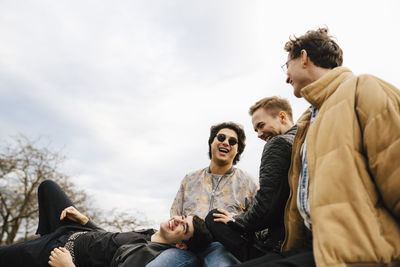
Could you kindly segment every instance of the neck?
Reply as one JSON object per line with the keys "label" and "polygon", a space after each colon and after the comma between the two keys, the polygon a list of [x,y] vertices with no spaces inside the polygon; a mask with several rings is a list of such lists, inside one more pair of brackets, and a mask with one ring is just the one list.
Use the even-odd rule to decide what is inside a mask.
{"label": "neck", "polygon": [[289,120],[288,120],[284,128],[284,132],[282,133],[285,133],[294,126],[294,123]]}
{"label": "neck", "polygon": [[160,235],[159,231],[158,231],[151,236],[151,241],[154,242],[160,243],[167,244],[167,243],[164,238]]}
{"label": "neck", "polygon": [[310,73],[312,81],[316,81],[317,80],[323,76],[328,72],[332,69],[330,69],[319,67],[314,65],[314,67]]}
{"label": "neck", "polygon": [[226,173],[226,172],[232,168],[232,164],[220,165],[212,161],[211,162],[209,167],[212,174],[218,174],[222,175]]}

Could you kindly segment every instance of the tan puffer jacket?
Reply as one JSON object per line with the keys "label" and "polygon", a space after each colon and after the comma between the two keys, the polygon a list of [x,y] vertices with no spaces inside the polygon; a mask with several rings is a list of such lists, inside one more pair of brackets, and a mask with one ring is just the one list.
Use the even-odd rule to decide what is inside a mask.
{"label": "tan puffer jacket", "polygon": [[400,91],[391,85],[375,77],[368,75],[356,76],[347,68],[339,67],[332,70],[313,83],[302,89],[301,93],[306,100],[319,110],[316,121],[309,127],[310,112],[305,112],[299,120],[297,134],[293,145],[292,164],[289,174],[289,181],[291,192],[286,208],[285,215],[286,239],[283,246],[284,251],[301,247],[305,238],[305,226],[297,208],[296,202],[298,181],[301,166],[300,149],[307,133],[307,156],[310,178],[309,191],[310,209],[312,224],[314,258],[317,266],[400,266],[400,111]]}

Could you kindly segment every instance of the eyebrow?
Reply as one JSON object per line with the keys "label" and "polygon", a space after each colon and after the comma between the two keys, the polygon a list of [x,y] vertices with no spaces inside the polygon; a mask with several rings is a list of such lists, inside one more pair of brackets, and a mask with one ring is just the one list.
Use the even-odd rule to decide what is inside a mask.
{"label": "eyebrow", "polygon": [[189,226],[187,222],[186,225],[185,230],[185,234],[187,234],[189,230]]}
{"label": "eyebrow", "polygon": [[[187,234],[189,230],[189,226],[187,222],[186,222],[185,226],[185,230],[184,234]],[[186,219],[186,215],[181,215],[183,219]]]}

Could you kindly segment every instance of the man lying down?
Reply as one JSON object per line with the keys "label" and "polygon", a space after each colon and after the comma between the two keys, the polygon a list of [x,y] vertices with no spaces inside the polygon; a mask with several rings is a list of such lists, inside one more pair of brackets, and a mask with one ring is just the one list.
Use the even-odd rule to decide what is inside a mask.
{"label": "man lying down", "polygon": [[136,266],[144,266],[165,249],[173,247],[195,251],[202,250],[210,244],[212,237],[205,224],[204,220],[196,216],[175,216],[160,224],[160,230],[149,229],[140,231],[122,232],[108,232],[98,227],[84,215],[77,210],[63,190],[54,181],[46,180],[38,187],[39,222],[37,233],[41,236],[36,239],[7,246],[0,247],[0,266],[15,267],[25,266],[38,267],[46,266],[61,267],[81,267],[88,266],[92,267],[109,266],[113,267]]}

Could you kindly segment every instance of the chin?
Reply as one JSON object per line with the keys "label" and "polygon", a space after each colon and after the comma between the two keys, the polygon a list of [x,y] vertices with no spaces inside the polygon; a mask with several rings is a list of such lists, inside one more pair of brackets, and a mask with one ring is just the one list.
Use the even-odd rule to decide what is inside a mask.
{"label": "chin", "polygon": [[302,96],[300,92],[301,92],[301,89],[294,89],[294,92],[293,92],[296,97],[298,98],[302,98]]}
{"label": "chin", "polygon": [[169,229],[169,226],[168,221],[163,221],[165,222],[161,222],[160,226],[160,230],[164,230],[165,231]]}

